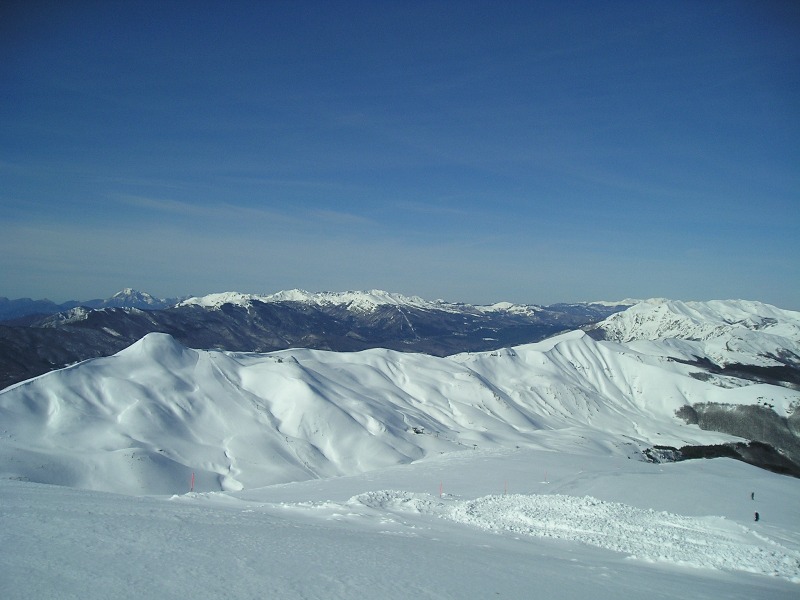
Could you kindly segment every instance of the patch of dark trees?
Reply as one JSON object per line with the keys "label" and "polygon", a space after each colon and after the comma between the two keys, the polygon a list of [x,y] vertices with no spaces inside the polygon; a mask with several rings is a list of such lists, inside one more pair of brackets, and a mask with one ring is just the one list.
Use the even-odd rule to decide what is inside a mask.
{"label": "patch of dark trees", "polygon": [[684,406],[675,413],[689,424],[697,424],[701,429],[722,432],[742,438],[765,443],[776,449],[794,463],[800,465],[800,410],[795,410],[786,417],[778,415],[770,404],[754,405],[729,405],[710,402]]}
{"label": "patch of dark trees", "polygon": [[800,478],[800,466],[781,453],[769,444],[756,441],[748,441],[713,445],[685,446],[678,448],[667,446],[656,446],[646,449],[643,453],[648,461],[656,463],[671,462],[698,459],[730,458],[750,464],[778,474],[787,475]]}
{"label": "patch of dark trees", "polygon": [[728,457],[778,473],[800,477],[800,410],[795,410],[785,417],[778,415],[767,402],[760,405],[731,405],[707,402],[684,406],[675,413],[688,424],[698,425],[701,429],[722,432],[749,440],[748,442],[735,442],[717,445],[673,447],[665,446],[654,446],[644,451],[645,458],[653,462],[672,462],[690,459]]}
{"label": "patch of dark trees", "polygon": [[728,376],[756,382],[782,386],[800,390],[800,369],[796,365],[797,357],[793,357],[794,361],[790,360],[791,357],[779,356],[766,357],[784,363],[780,365],[766,366],[739,364],[731,364],[720,366],[706,358],[698,358],[692,361],[677,361],[702,368],[702,372],[694,373],[693,377],[703,380],[710,379],[710,374]]}

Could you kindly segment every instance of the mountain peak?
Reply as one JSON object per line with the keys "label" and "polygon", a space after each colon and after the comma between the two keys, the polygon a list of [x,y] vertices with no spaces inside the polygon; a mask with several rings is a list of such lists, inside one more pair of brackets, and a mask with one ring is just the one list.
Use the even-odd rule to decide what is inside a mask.
{"label": "mountain peak", "polygon": [[210,308],[218,308],[225,304],[231,304],[245,306],[254,301],[258,301],[266,303],[275,302],[299,302],[313,305],[330,306],[344,306],[351,310],[366,312],[370,312],[379,306],[385,305],[406,306],[420,308],[442,308],[447,303],[427,301],[417,296],[408,296],[376,289],[365,291],[325,292],[310,292],[297,288],[264,295],[246,294],[235,292],[215,293],[200,297],[195,297],[182,301],[180,305],[194,305]]}
{"label": "mountain peak", "polygon": [[245,294],[237,292],[222,292],[220,293],[214,293],[199,297],[191,297],[179,302],[177,306],[198,306],[206,308],[218,308],[226,304],[230,304],[242,306],[246,306],[254,300],[260,300],[264,297],[252,294]]}
{"label": "mountain peak", "polygon": [[605,339],[626,343],[640,341],[680,340],[693,356],[707,358],[719,365],[738,363],[766,366],[779,366],[787,362],[800,364],[800,312],[784,310],[761,302],[740,300],[686,301],[659,299],[645,300],[624,311],[610,316],[596,325],[594,329],[602,331]]}
{"label": "mountain peak", "polygon": [[155,299],[148,293],[139,291],[129,287],[127,287],[119,291],[112,296],[111,299],[131,299],[142,300],[146,301],[155,302]]}
{"label": "mountain peak", "polygon": [[170,335],[165,333],[149,333],[133,344],[119,352],[114,356],[123,357],[141,357],[167,368],[184,368],[187,362],[194,363],[196,359],[197,351],[187,348]]}

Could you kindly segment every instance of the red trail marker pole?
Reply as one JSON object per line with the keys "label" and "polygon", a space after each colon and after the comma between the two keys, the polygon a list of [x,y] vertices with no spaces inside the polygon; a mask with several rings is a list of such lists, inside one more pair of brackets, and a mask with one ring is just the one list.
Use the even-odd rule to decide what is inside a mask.
{"label": "red trail marker pole", "polygon": [[195,474],[196,473],[192,472],[191,479],[190,492],[194,492],[193,491],[195,480]]}

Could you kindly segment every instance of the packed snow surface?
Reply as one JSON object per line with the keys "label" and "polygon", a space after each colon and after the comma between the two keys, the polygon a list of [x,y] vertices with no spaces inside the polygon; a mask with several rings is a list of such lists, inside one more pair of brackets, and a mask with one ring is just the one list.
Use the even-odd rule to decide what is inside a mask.
{"label": "packed snow surface", "polygon": [[[239,492],[186,492],[171,496],[127,496],[0,479],[0,573],[4,598],[184,598],[188,593],[230,598],[316,598],[343,599],[365,596],[385,598],[594,598],[598,600],[699,598],[706,599],[797,598],[800,573],[800,488],[796,481],[727,459],[656,465],[619,458],[522,449],[510,451],[469,450],[355,476],[283,484]],[[753,511],[760,511],[761,521],[753,522]]]}
{"label": "packed snow surface", "polygon": [[698,567],[772,574],[800,583],[800,554],[764,538],[751,529],[718,517],[689,517],[651,509],[640,509],[622,503],[602,501],[589,496],[580,497],[563,495],[492,495],[470,500],[434,499],[430,495],[396,491],[378,491],[357,495],[345,506],[362,505],[392,512],[430,514],[484,529],[530,536],[575,541],[619,552],[647,561],[662,561]]}

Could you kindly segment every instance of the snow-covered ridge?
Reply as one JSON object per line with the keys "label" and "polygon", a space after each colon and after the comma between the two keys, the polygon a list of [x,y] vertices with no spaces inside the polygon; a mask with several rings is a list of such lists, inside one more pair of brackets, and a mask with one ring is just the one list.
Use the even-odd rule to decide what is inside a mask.
{"label": "snow-covered ridge", "polygon": [[526,315],[530,316],[541,310],[541,307],[534,305],[519,305],[508,302],[500,302],[490,305],[477,305],[472,308],[482,313],[492,313],[503,312],[511,314]]}
{"label": "snow-covered ridge", "polygon": [[621,306],[632,306],[640,303],[646,300],[638,299],[627,298],[622,300],[617,301],[599,300],[587,302],[587,304],[594,305],[604,306],[608,307]]}
{"label": "snow-covered ridge", "polygon": [[315,305],[344,305],[356,310],[369,311],[381,305],[413,306],[423,308],[428,308],[435,305],[416,296],[410,297],[378,290],[373,290],[362,292],[351,291],[345,292],[322,292],[314,293],[298,289],[293,289],[270,294],[245,294],[237,292],[216,293],[200,297],[195,297],[182,301],[178,306],[194,305],[209,308],[218,308],[225,304],[246,306],[254,301],[265,302],[297,302]]}
{"label": "snow-covered ridge", "polygon": [[65,324],[86,320],[93,309],[90,309],[80,306],[53,315],[47,319],[48,320],[42,324],[46,327],[54,327]]}
{"label": "snow-covered ridge", "polygon": [[351,354],[297,349],[264,354],[241,354],[187,349],[167,334],[150,334],[115,356],[95,359],[12,386],[0,393],[0,475],[79,487],[121,492],[170,493],[194,471],[205,489],[238,489],[319,477],[356,474],[449,451],[476,448],[570,448],[575,451],[641,458],[640,450],[654,443],[677,446],[731,441],[733,437],[692,427],[675,417],[676,409],[699,402],[734,404],[770,403],[781,416],[800,406],[800,391],[762,384],[722,387],[692,377],[693,367],[605,342],[598,342],[578,330],[543,342],[495,352],[467,354],[446,358],[376,349]]}
{"label": "snow-covered ridge", "polygon": [[688,342],[697,350],[696,356],[708,358],[720,365],[738,362],[751,365],[778,366],[786,362],[800,365],[800,312],[781,309],[761,302],[737,300],[698,302],[687,302],[659,299],[652,299],[637,304],[623,312],[617,313],[597,324],[596,328],[603,331],[606,339],[625,343],[644,340],[659,341],[672,339]]}
{"label": "snow-covered ridge", "polygon": [[[60,326],[67,325],[86,320],[94,313],[102,313],[109,310],[109,308],[88,308],[79,306],[47,317],[40,322],[38,326],[43,327],[55,328]],[[140,309],[131,307],[118,307],[111,309],[122,311],[129,314],[139,313],[144,312]],[[114,335],[120,335],[115,332]]]}
{"label": "snow-covered ridge", "polygon": [[475,306],[468,304],[448,302],[440,299],[432,301],[416,296],[411,296],[380,290],[333,292],[310,292],[298,289],[292,289],[269,294],[247,294],[236,292],[215,293],[200,297],[195,297],[182,301],[178,306],[194,305],[214,309],[226,304],[247,306],[254,301],[265,302],[297,302],[320,306],[342,306],[354,311],[367,312],[374,311],[377,307],[386,305],[427,310],[443,310],[453,312],[507,312],[521,314],[532,314],[539,307],[527,305],[515,305],[506,301],[484,306]]}
{"label": "snow-covered ridge", "polygon": [[[114,356],[90,360],[0,391],[0,520],[15,549],[0,561],[0,576],[14,597],[121,597],[136,580],[136,595],[177,598],[192,588],[243,599],[263,595],[353,598],[368,588],[381,597],[528,597],[532,588],[549,597],[582,598],[596,587],[598,600],[635,596],[693,597],[700,588],[710,597],[792,598],[800,581],[800,539],[794,507],[798,506],[797,480],[726,459],[653,465],[639,460],[646,446],[719,443],[736,438],[687,425],[674,417],[675,407],[700,401],[772,405],[782,417],[800,406],[800,391],[737,380],[725,388],[692,377],[697,368],[664,357],[674,340],[647,342],[647,352],[573,331],[536,344],[443,358],[381,350],[341,353],[296,349],[264,354],[192,350],[165,334],[151,334]],[[116,575],[98,578],[99,566]]]}
{"label": "snow-covered ridge", "polygon": [[253,301],[263,301],[264,296],[252,294],[245,294],[237,292],[224,292],[220,293],[215,293],[199,297],[192,297],[178,303],[177,306],[197,306],[207,308],[218,308],[226,304],[242,306],[247,306]]}
{"label": "snow-covered ridge", "polygon": [[352,310],[357,310],[365,312],[369,312],[382,305],[406,306],[418,308],[430,308],[437,305],[437,303],[427,301],[417,296],[408,296],[376,289],[365,291],[323,292],[312,293],[307,291],[294,289],[294,290],[283,291],[265,296],[263,301],[269,302],[282,301],[293,301],[319,305],[343,305]]}

